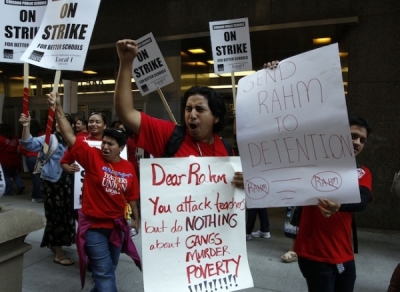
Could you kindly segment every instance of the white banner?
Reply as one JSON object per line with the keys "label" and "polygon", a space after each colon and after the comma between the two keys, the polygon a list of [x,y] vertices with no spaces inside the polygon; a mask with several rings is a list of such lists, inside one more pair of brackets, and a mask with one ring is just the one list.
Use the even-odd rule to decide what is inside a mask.
{"label": "white banner", "polygon": [[264,69],[241,79],[238,86],[237,135],[245,182],[246,202],[248,208],[311,205],[316,204],[319,197],[331,199],[339,203],[351,203],[360,202],[356,165],[349,125],[338,48],[337,44],[333,44],[283,60],[276,69]]}
{"label": "white banner", "polygon": [[231,182],[235,171],[241,171],[240,157],[190,157],[188,158],[174,158],[142,159],[140,171],[141,199],[141,223],[144,288],[146,292],[234,291],[254,286],[248,263],[245,236],[245,199],[244,192],[232,186]]}
{"label": "white banner", "polygon": [[38,32],[30,45],[22,56],[21,61],[45,68],[59,70],[66,70],[79,71],[83,70],[84,65],[99,6],[101,0],[88,0],[76,2],[65,0],[49,1],[47,8]]}
{"label": "white banner", "polygon": [[4,176],[4,174],[1,164],[0,165],[0,198],[4,195],[6,188],[6,184]]}
{"label": "white banner", "polygon": [[209,24],[212,47],[214,66],[214,70],[215,74],[227,73],[240,71],[253,70],[252,63],[251,49],[249,27],[247,18],[243,18],[239,19],[210,22]]}
{"label": "white banner", "polygon": [[138,53],[135,59],[134,58],[132,75],[141,94],[143,96],[163,87],[173,82],[172,76],[160,50],[152,33],[150,33],[137,40],[138,48]]}
{"label": "white banner", "polygon": [[[84,179],[85,171],[83,167],[77,162],[75,160],[75,163],[79,165],[80,170],[74,174],[74,209],[79,209],[82,207],[81,202],[82,192],[82,188]],[[101,141],[85,141],[90,145],[88,146],[95,147],[101,149]],[[127,148],[126,145],[120,155],[122,158],[127,159]]]}
{"label": "white banner", "polygon": [[46,9],[47,1],[39,0],[29,0],[19,1],[5,0],[0,2],[0,27],[2,30],[2,39],[0,43],[0,62],[15,63],[23,63],[20,59],[22,55],[29,46],[31,42],[34,38],[38,30]]}

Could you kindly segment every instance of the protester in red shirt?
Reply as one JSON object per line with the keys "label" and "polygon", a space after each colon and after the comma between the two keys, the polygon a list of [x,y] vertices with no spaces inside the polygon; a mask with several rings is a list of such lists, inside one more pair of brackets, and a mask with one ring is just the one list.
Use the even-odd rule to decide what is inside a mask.
{"label": "protester in red shirt", "polygon": [[[101,141],[103,132],[106,127],[107,127],[106,122],[106,118],[103,112],[92,112],[89,118],[88,126],[89,131],[84,134],[77,136],[77,139],[88,141]],[[75,163],[74,159],[70,156],[68,148],[64,155],[60,161],[61,166],[63,170],[72,173],[79,171],[79,166]]]}
{"label": "protester in red shirt", "polygon": [[[365,210],[372,197],[371,191],[372,187],[372,177],[369,169],[361,165],[357,165],[359,187],[360,191],[361,202],[352,204],[339,204],[327,199],[319,198],[317,206],[307,206],[303,207],[298,232],[295,243],[294,250],[298,256],[298,263],[301,271],[307,282],[309,292],[339,291],[342,292],[353,292],[356,278],[356,271],[352,241],[352,223],[354,219],[353,212]],[[364,148],[368,137],[372,130],[368,122],[363,118],[350,115],[349,119],[350,129],[355,156],[359,155]]]}
{"label": "protester in red shirt", "polygon": [[87,136],[89,134],[88,131],[88,121],[84,118],[78,118],[75,123],[75,126],[76,136]]}
{"label": "protester in red shirt", "polygon": [[127,137],[123,129],[106,128],[103,133],[101,148],[91,147],[83,140],[77,139],[66,121],[59,95],[55,97],[52,93],[48,100],[49,105],[56,105],[56,116],[60,130],[70,150],[69,155],[85,168],[85,178],[83,184],[82,207],[79,213],[77,247],[80,260],[80,264],[82,287],[84,283],[84,275],[88,258],[95,285],[92,291],[116,291],[115,270],[117,266],[121,250],[125,252],[135,260],[136,264],[140,267],[140,259],[134,244],[128,236],[130,228],[126,220],[126,204],[130,205],[132,212],[132,226],[139,232],[139,217],[137,203],[139,192],[137,177],[134,169],[131,163],[119,156],[125,146]]}
{"label": "protester in red shirt", "polygon": [[[198,156],[227,156],[229,155],[225,147],[218,134],[225,126],[226,105],[222,96],[209,87],[201,87],[197,86],[190,89],[184,94],[186,135],[182,144],[174,155],[176,157],[187,157],[191,155]],[[174,122],[156,119],[138,111],[133,106],[131,79],[133,61],[137,54],[138,50],[136,41],[132,40],[119,40],[116,45],[120,61],[114,97],[114,103],[116,114],[124,124],[131,128],[136,135],[137,146],[143,149],[151,154],[155,157],[161,157],[170,138],[174,130],[175,126]],[[237,186],[243,187],[243,177],[241,173],[237,173],[234,178],[232,183]]]}
{"label": "protester in red shirt", "polygon": [[3,169],[6,184],[5,195],[14,195],[14,189],[12,181],[13,180],[17,187],[17,194],[22,194],[25,188],[23,181],[19,175],[18,170],[21,165],[21,160],[20,155],[18,150],[19,146],[18,138],[13,135],[12,129],[9,124],[0,124],[0,163]]}

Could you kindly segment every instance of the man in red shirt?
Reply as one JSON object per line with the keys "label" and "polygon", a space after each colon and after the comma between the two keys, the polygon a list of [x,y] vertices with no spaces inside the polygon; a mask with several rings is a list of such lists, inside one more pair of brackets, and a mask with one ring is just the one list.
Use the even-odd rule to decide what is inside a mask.
{"label": "man in red shirt", "polygon": [[[298,263],[301,271],[307,282],[309,292],[331,292],[336,291],[345,292],[349,292],[353,291],[356,277],[356,272],[352,242],[352,232],[353,212],[364,210],[372,198],[371,190],[372,188],[372,176],[368,168],[361,165],[357,165],[358,177],[361,202],[352,204],[339,204],[329,200],[320,198],[317,206],[307,206],[303,207],[298,234],[296,238],[294,249],[298,256]],[[364,118],[353,116],[349,116],[349,122],[355,156],[359,155],[362,151],[372,130],[368,122]]]}

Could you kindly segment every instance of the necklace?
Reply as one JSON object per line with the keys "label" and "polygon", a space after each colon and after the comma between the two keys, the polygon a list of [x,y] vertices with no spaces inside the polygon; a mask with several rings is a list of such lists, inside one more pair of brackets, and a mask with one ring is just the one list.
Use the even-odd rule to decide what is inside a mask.
{"label": "necklace", "polygon": [[[198,142],[196,140],[196,144],[199,152],[200,157],[201,157],[203,156],[201,148]],[[213,150],[214,155],[212,156],[215,156],[215,150],[214,137],[212,137],[212,143],[209,144],[212,144]]]}
{"label": "necklace", "polygon": [[196,142],[199,152],[200,156],[202,157],[203,156],[202,153],[201,149],[198,142]]}

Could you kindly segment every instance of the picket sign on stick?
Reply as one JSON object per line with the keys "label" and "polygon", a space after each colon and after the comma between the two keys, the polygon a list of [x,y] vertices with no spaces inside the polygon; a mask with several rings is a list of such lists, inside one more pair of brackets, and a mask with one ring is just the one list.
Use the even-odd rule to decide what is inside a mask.
{"label": "picket sign on stick", "polygon": [[158,88],[157,90],[163,103],[164,103],[164,105],[169,115],[171,120],[176,124],[177,124],[177,122],[167,102],[161,90],[161,89]]}
{"label": "picket sign on stick", "polygon": [[[24,74],[23,81],[23,114],[26,116],[28,116],[29,104],[29,100],[28,102],[29,96],[29,63],[26,63],[26,61],[23,65],[23,70]],[[28,123],[24,123],[24,126],[27,126]]]}
{"label": "picket sign on stick", "polygon": [[[50,139],[54,119],[55,111],[55,104],[53,104],[49,109],[46,130],[45,139],[43,147],[43,153],[47,154],[49,149]],[[58,87],[60,79],[61,72],[60,70],[56,70],[53,87],[52,93],[55,95],[58,91]]]}
{"label": "picket sign on stick", "polygon": [[236,95],[235,80],[234,72],[232,70],[231,75],[232,88],[233,96],[233,104],[235,110],[236,108]]}

